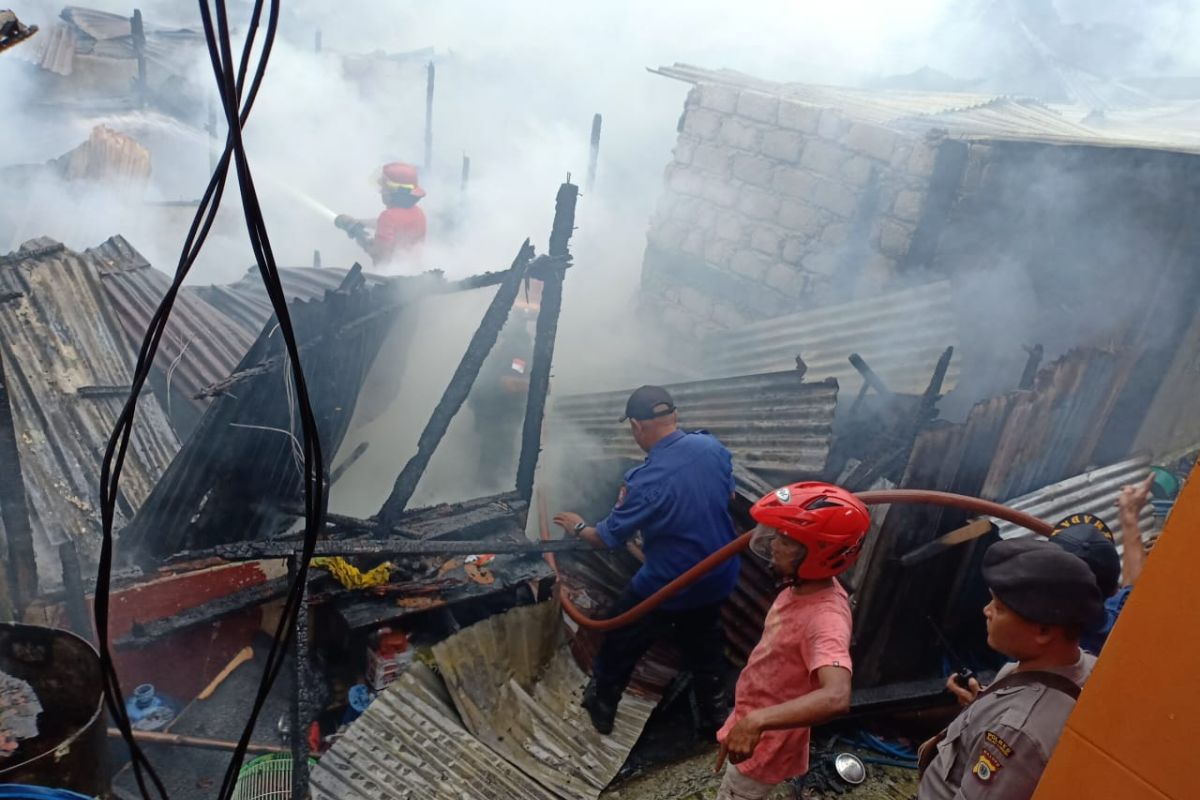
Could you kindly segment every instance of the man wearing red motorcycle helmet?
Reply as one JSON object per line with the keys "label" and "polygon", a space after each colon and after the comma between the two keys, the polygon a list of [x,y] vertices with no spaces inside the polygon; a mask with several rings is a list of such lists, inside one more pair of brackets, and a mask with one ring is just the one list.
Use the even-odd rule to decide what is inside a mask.
{"label": "man wearing red motorcycle helmet", "polygon": [[847,593],[834,578],[854,565],[871,524],[865,505],[848,491],[826,483],[803,482],[779,489],[757,501],[750,513],[759,524],[751,538],[750,550],[769,563],[784,586],[767,615],[763,633],[737,683],[735,709],[717,735],[721,746],[717,770],[729,759],[717,800],[757,800],[768,796],[776,784],[808,772],[810,728],[847,712],[851,695],[851,613]]}

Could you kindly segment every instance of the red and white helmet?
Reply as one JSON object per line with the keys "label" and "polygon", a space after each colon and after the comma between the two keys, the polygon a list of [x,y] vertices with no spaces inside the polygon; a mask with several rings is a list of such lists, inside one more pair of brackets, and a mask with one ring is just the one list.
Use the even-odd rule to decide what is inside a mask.
{"label": "red and white helmet", "polygon": [[820,482],[800,482],[779,489],[759,499],[750,510],[751,516],[760,524],[751,541],[751,549],[761,557],[771,561],[771,539],[778,534],[805,545],[807,553],[797,570],[796,577],[803,580],[817,580],[835,576],[852,567],[858,557],[871,524],[867,508],[854,494],[840,487]]}

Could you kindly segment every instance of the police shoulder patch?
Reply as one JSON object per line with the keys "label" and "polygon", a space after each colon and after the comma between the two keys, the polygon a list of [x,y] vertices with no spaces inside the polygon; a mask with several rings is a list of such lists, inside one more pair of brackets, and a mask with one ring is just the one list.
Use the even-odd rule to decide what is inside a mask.
{"label": "police shoulder patch", "polygon": [[990,782],[1002,767],[997,757],[985,748],[980,754],[977,762],[972,769],[972,773],[979,780],[983,782]]}

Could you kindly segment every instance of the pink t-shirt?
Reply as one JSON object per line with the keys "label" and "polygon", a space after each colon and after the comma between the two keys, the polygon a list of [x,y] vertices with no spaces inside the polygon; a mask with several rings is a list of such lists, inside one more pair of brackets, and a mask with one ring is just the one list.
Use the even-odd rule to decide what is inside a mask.
{"label": "pink t-shirt", "polygon": [[[822,667],[835,666],[851,671],[850,646],[852,624],[848,596],[835,579],[832,587],[809,594],[800,594],[789,588],[782,591],[769,609],[761,639],[753,651],[737,682],[735,709],[716,737],[722,742],[736,723],[752,711],[790,701],[819,688],[816,672]],[[775,784],[808,772],[810,728],[764,732],[751,758],[737,765],[740,773],[762,783]]]}

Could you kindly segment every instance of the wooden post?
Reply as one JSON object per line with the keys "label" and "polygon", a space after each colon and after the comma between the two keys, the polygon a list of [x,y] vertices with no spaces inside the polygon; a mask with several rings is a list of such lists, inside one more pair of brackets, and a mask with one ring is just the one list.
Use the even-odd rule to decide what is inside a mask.
{"label": "wooden post", "polygon": [[426,171],[430,171],[432,164],[433,126],[433,105],[435,85],[435,62],[429,61],[427,69],[426,114],[425,123],[425,151],[424,166]]}
{"label": "wooden post", "polygon": [[417,453],[410,458],[396,480],[392,492],[377,516],[382,525],[391,526],[403,512],[428,464],[451,422],[466,399],[482,365],[494,346],[507,319],[533,256],[533,246],[526,240],[505,277],[470,342],[456,370],[419,438]]}
{"label": "wooden post", "polygon": [[4,579],[7,584],[7,599],[9,607],[6,613],[19,621],[26,606],[37,592],[37,571],[32,531],[9,392],[6,383],[2,348],[0,348],[0,520],[3,524],[7,546],[5,557]]}
{"label": "wooden post", "polygon": [[600,143],[602,120],[602,114],[596,113],[593,119],[590,142],[590,149],[588,167],[586,182],[586,190],[590,192],[594,188]]}
{"label": "wooden post", "polygon": [[543,281],[542,297],[537,319],[533,358],[530,369],[530,381],[518,463],[516,489],[526,502],[531,501],[536,467],[540,452],[543,421],[562,297],[562,288],[565,271],[569,265],[569,241],[574,229],[575,212],[579,189],[572,183],[568,181],[560,186],[556,200],[556,209],[549,245],[550,264],[545,275],[539,275]]}
{"label": "wooden post", "polygon": [[146,70],[145,47],[145,38],[142,14],[140,9],[135,9],[131,21],[131,31],[133,48],[137,62],[138,74],[136,84],[136,92],[139,108],[146,108],[148,91]]}

